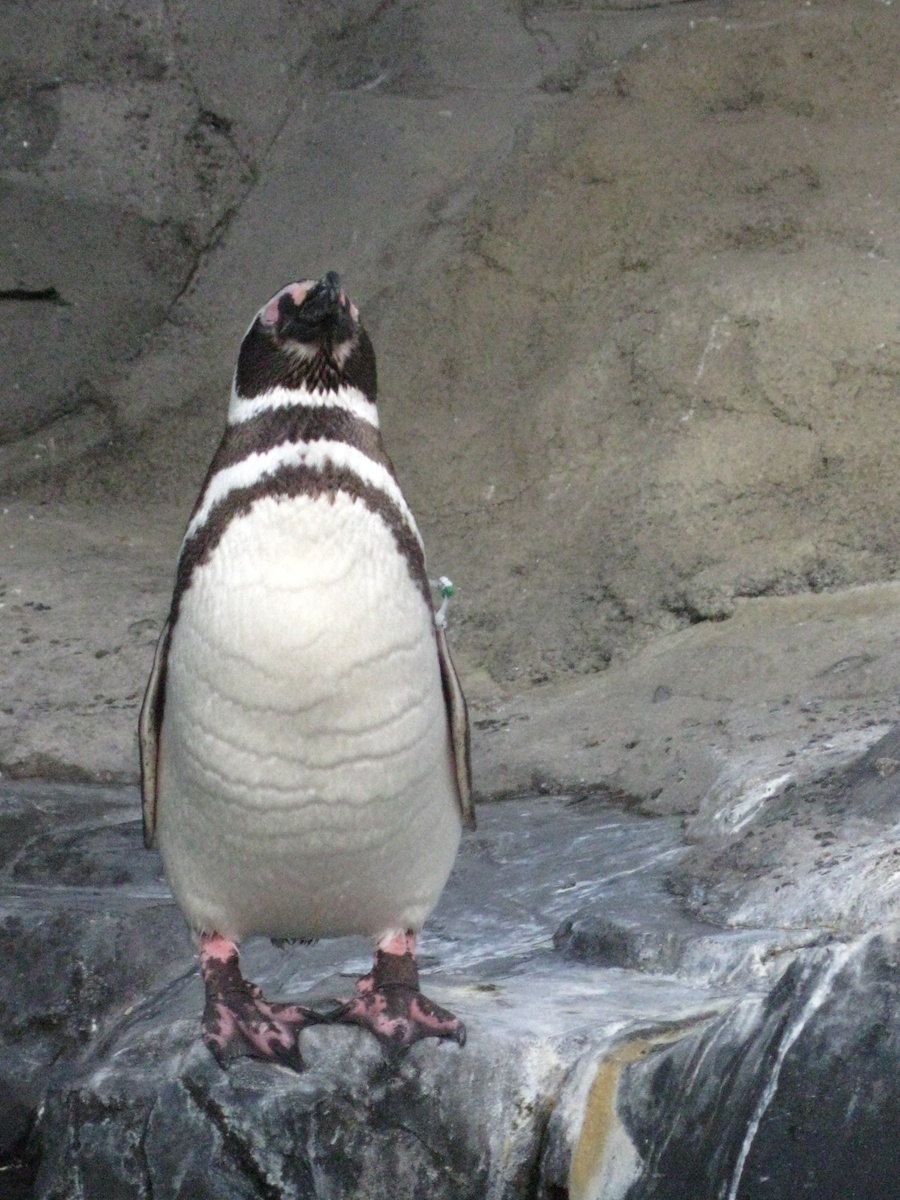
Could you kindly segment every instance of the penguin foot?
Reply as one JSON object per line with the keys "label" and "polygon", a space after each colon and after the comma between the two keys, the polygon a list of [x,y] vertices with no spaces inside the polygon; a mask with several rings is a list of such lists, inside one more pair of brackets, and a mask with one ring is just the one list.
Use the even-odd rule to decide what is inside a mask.
{"label": "penguin foot", "polygon": [[216,934],[201,936],[200,965],[206,991],[206,1002],[201,1023],[201,1036],[221,1067],[225,1068],[232,1059],[244,1056],[281,1063],[298,1071],[302,1069],[298,1040],[300,1029],[308,1024],[320,1022],[324,1019],[312,1010],[295,1005],[267,1001],[258,986],[243,978],[240,970],[238,950],[236,944]]}
{"label": "penguin foot", "polygon": [[419,989],[419,977],[415,954],[415,934],[409,933],[384,938],[376,949],[373,970],[358,980],[355,986],[356,996],[344,1004],[332,1019],[340,1023],[355,1024],[369,1029],[388,1051],[400,1051],[426,1037],[455,1040],[461,1047],[466,1042],[466,1027],[460,1019],[425,996]]}

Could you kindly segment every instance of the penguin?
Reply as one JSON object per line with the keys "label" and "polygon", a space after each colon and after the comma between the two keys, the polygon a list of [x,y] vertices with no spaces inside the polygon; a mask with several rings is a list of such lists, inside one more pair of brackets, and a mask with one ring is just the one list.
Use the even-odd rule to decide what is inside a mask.
{"label": "penguin", "polygon": [[[439,615],[433,609],[420,532],[401,490],[378,425],[376,358],[371,341],[336,272],[284,286],[258,311],[239,348],[225,432],[208,469],[181,545],[169,615],[158,642],[139,722],[144,840],[158,846],[173,893],[197,941],[206,1001],[200,1027],[203,1040],[222,1067],[241,1055],[278,1061],[300,1070],[299,1032],[323,1019],[360,1025],[396,1051],[428,1036],[465,1043],[464,1024],[420,992],[415,940],[449,877],[464,826],[474,828],[467,708]],[[327,1016],[295,1004],[269,1001],[240,971],[239,944],[250,935],[305,941],[352,934],[366,935],[374,945],[373,969],[356,982],[353,995]]]}

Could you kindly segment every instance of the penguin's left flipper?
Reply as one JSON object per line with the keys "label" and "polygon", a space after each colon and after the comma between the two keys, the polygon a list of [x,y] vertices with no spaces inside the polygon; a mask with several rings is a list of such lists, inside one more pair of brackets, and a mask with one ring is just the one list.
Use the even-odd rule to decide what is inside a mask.
{"label": "penguin's left flipper", "polygon": [[472,791],[471,743],[467,704],[452,660],[444,626],[436,620],[435,635],[440,669],[442,688],[447,715],[458,800],[462,822],[466,829],[473,830],[477,827]]}
{"label": "penguin's left flipper", "polygon": [[201,1023],[201,1034],[205,1044],[223,1069],[235,1058],[247,1057],[276,1062],[298,1071],[303,1070],[298,1041],[301,1028],[309,1024],[321,1023],[327,1019],[313,1010],[296,1005],[265,1000],[259,987],[244,978],[240,970],[237,946],[229,940],[214,934],[201,936],[200,955],[201,970],[206,990],[206,1003]]}
{"label": "penguin's left flipper", "polygon": [[395,935],[379,942],[372,971],[356,981],[356,995],[329,1018],[333,1021],[365,1027],[378,1038],[386,1052],[391,1055],[401,1052],[416,1042],[429,1037],[452,1040],[463,1046],[466,1040],[466,1029],[462,1021],[452,1013],[438,1005],[419,990],[418,970],[415,957],[415,935]]}

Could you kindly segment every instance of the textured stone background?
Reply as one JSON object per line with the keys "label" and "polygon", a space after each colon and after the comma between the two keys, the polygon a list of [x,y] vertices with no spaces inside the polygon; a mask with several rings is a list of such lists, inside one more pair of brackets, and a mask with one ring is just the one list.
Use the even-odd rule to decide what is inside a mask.
{"label": "textured stone background", "polygon": [[115,3],[92,9],[44,1],[1,13],[3,243],[0,257],[0,491],[3,501],[0,632],[13,680],[0,712],[0,766],[15,773],[134,777],[133,716],[167,598],[179,534],[220,429],[237,343],[256,307],[286,280],[336,267],[363,309],[379,349],[383,419],[390,449],[426,537],[432,567],[458,582],[452,636],[475,704],[600,670],[651,640],[694,623],[726,620],[743,598],[833,589],[893,578],[897,568],[897,232],[897,10],[875,1],[635,4],[365,3]]}

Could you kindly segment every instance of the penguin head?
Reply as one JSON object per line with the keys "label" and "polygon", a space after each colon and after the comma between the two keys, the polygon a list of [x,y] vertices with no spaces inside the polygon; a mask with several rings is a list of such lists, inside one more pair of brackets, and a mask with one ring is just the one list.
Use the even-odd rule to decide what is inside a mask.
{"label": "penguin head", "polygon": [[336,272],[328,272],[321,280],[290,284],[284,288],[263,307],[258,316],[262,324],[288,353],[298,353],[302,356],[313,355],[326,346],[339,355],[351,345],[359,325],[359,312],[341,289],[339,277]]}
{"label": "penguin head", "polygon": [[260,309],[241,346],[235,378],[235,391],[240,398],[253,398],[277,388],[335,391],[346,386],[358,388],[372,402],[376,400],[377,384],[374,348],[361,323],[358,309],[342,289],[338,273],[330,271],[320,279],[292,283],[282,288]]}

